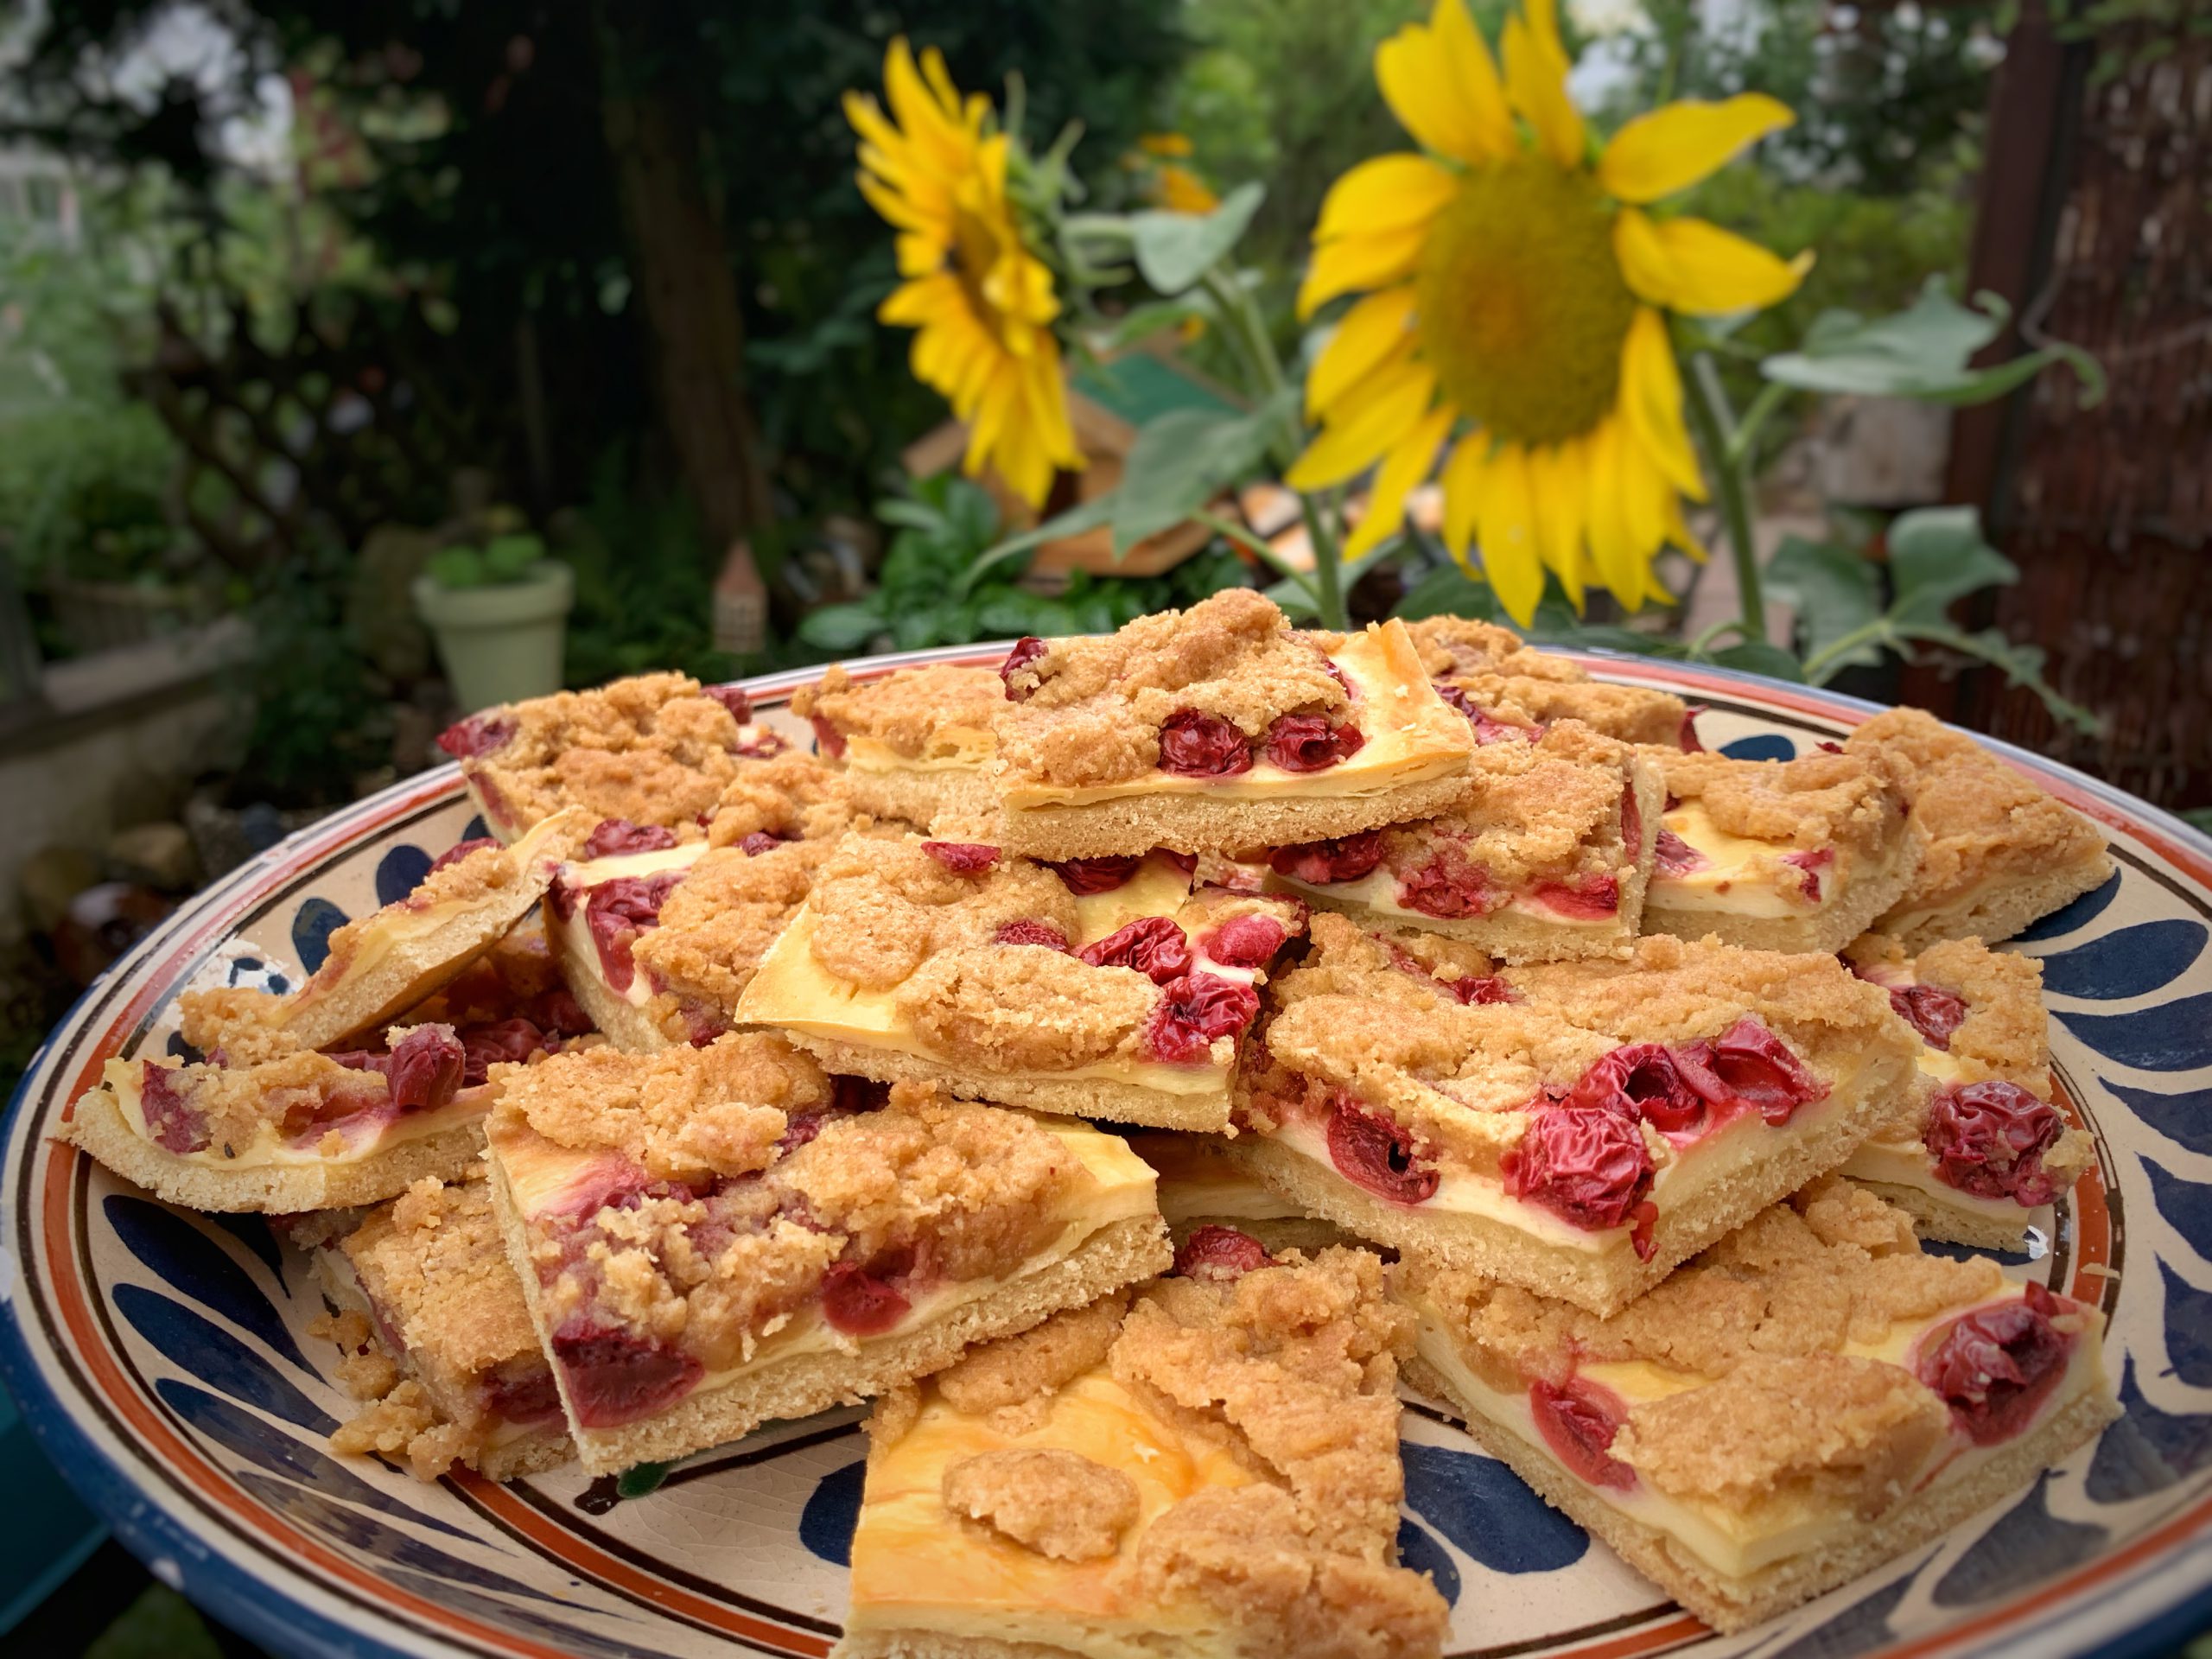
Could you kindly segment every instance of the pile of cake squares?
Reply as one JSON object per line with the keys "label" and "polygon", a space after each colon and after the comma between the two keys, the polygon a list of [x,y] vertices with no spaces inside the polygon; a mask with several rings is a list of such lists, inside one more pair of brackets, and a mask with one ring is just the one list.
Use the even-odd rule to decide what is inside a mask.
{"label": "pile of cake squares", "polygon": [[182,1206],[261,1212],[316,1263],[341,1380],[363,1402],[334,1445],[435,1478],[517,1479],[574,1459],[595,1476],[703,1452],[773,1421],[873,1402],[842,1656],[1434,1655],[1449,1610],[1429,1579],[1397,1563],[1400,1389],[1431,1399],[1541,1493],[1715,1628],[1740,1630],[1880,1566],[2031,1481],[2113,1417],[2098,1310],[1957,1245],[2017,1250],[2094,1158],[2051,1073],[2037,963],[1991,947],[2111,877],[2103,834],[1966,736],[1901,709],[1787,761],[1708,753],[1676,696],[1606,683],[1490,625],[1440,617],[1338,634],[1298,628],[1262,594],[1235,589],[1103,637],[1020,642],[998,666],[833,670],[792,698],[814,752],[758,718],[743,693],[664,674],[483,712],[445,734],[490,835],[452,848],[409,896],[337,931],[327,962],[289,995],[213,987],[180,999],[185,1057],[121,1058],[72,1110],[67,1137],[118,1173]]}

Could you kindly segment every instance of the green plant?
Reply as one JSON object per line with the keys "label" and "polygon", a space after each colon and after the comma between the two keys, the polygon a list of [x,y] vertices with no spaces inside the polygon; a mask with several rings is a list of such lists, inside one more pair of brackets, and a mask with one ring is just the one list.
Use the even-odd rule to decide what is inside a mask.
{"label": "green plant", "polygon": [[659,670],[683,671],[708,683],[734,677],[744,668],[737,657],[715,647],[712,633],[714,565],[690,504],[679,494],[657,495],[636,486],[627,448],[617,445],[602,455],[592,470],[589,493],[581,510],[562,515],[552,527],[554,544],[574,573],[576,598],[569,622],[565,668],[572,686],[593,686],[629,674]]}
{"label": "green plant", "polygon": [[391,738],[387,687],[378,678],[346,622],[341,597],[351,555],[326,544],[267,573],[246,607],[255,648],[232,678],[232,689],[250,710],[247,742],[233,791],[244,799],[265,798],[283,806],[333,804],[353,798],[358,778],[390,760]]}
{"label": "green plant", "polygon": [[988,578],[976,579],[978,561],[996,538],[1001,521],[995,504],[983,489],[949,472],[911,483],[908,493],[878,505],[878,517],[898,530],[884,558],[875,589],[860,601],[822,607],[801,621],[801,639],[824,651],[849,654],[884,640],[900,650],[1007,637],[1109,632],[1147,612],[1185,605],[1223,587],[1245,584],[1245,569],[1232,554],[1205,552],[1154,578],[1101,578],[1072,571],[1062,593],[1047,596],[1015,585],[1031,543],[989,567]]}
{"label": "green plant", "polygon": [[430,556],[424,568],[435,582],[448,588],[467,589],[518,583],[529,579],[547,557],[543,541],[535,533],[514,532],[489,537],[481,547],[463,545],[443,548]]}

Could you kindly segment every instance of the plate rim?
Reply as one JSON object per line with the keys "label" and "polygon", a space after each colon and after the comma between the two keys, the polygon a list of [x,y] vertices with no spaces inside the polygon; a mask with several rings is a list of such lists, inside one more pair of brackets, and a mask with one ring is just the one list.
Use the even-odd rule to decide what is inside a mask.
{"label": "plate rim", "polygon": [[[310,1604],[283,1579],[264,1577],[197,1535],[193,1520],[141,1483],[79,1424],[22,1330],[18,1300],[29,1268],[15,1247],[28,1236],[29,1212],[14,1214],[13,1184],[0,1192],[0,1212],[14,1224],[0,1239],[0,1376],[41,1447],[113,1534],[158,1580],[272,1653],[363,1655],[364,1659],[415,1659],[424,1651],[468,1651],[436,1632],[422,1632],[427,1647],[397,1646],[374,1629],[346,1626]],[[79,994],[33,1052],[0,1120],[0,1167],[36,1154],[24,1144],[32,1096],[57,1042],[73,1033],[89,1002],[136,979],[149,959],[172,948],[266,875],[342,858],[361,818],[401,818],[408,807],[435,806],[453,798],[461,779],[451,761],[399,781],[281,839],[194,896]],[[1742,671],[1600,648],[1546,649],[1605,677],[1684,693],[1737,689],[1783,713],[1872,717],[1892,705]],[[2107,827],[2171,844],[2158,849],[2212,889],[2212,837],[2168,811],[2073,767],[2000,739],[1969,733],[2004,759],[2104,809],[2091,814]],[[2212,1551],[2205,1548],[2210,1517],[2193,1528],[2198,1537],[2151,1552],[2148,1563],[2178,1565],[2200,1554],[2205,1581],[2153,1611],[2121,1619],[2078,1652],[2101,1659],[2143,1659],[2212,1625]],[[840,659],[835,665],[868,679],[908,666],[952,662],[982,666],[1003,656],[1014,642],[1002,639]],[[757,698],[779,702],[832,666],[827,663],[730,681]],[[1999,1606],[2000,1629],[1947,1649],[1960,1655],[1992,1652],[1989,1643],[2017,1637]],[[1946,1633],[1936,1630],[1912,1645],[1942,1645]],[[2187,1517],[2185,1510],[2150,1529],[2153,1533]],[[2109,1593],[2119,1599],[2131,1588],[2125,1580]]]}

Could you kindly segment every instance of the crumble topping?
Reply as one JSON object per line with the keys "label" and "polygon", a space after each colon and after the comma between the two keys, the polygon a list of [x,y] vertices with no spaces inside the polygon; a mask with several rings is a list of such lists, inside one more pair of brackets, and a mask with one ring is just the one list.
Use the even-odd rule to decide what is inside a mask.
{"label": "crumble topping", "polygon": [[181,1034],[185,1041],[205,1056],[220,1054],[227,1064],[238,1066],[257,1065],[299,1052],[300,1041],[276,1022],[285,999],[257,988],[227,986],[184,993],[177,999]]}
{"label": "crumble topping", "polygon": [[1263,741],[1280,716],[1320,715],[1332,726],[1347,719],[1351,700],[1327,658],[1323,638],[1294,630],[1277,606],[1253,590],[1232,588],[1184,610],[1139,618],[1108,638],[1056,639],[1009,672],[997,722],[997,744],[1007,775],[1071,788],[1118,783],[1141,776],[1160,763],[1161,728],[1186,709],[1233,727],[1249,742]]}
{"label": "crumble topping", "polygon": [[2105,836],[2094,823],[2051,798],[2029,778],[1923,710],[1897,708],[1863,723],[1845,742],[1847,753],[1878,756],[1898,780],[1912,805],[1910,817],[1923,842],[1919,871],[1900,910],[1932,907],[1957,900],[1991,879],[2031,876],[2104,856]]}
{"label": "crumble topping", "polygon": [[1054,1392],[1103,1362],[1119,1336],[1130,1300],[1127,1293],[1115,1293],[1085,1307],[1061,1312],[1031,1331],[970,1350],[959,1363],[934,1379],[938,1392],[957,1410],[971,1415],[992,1415],[995,1424],[1015,1433],[1042,1420],[1028,1408],[1047,1403]]}
{"label": "crumble topping", "polygon": [[986,944],[938,953],[900,985],[897,1010],[925,1043],[984,1070],[1001,1073],[1066,1070],[1093,1064],[1122,1050],[1135,1052],[1135,1040],[1159,1002],[1158,988],[1146,975],[1124,966],[1092,967],[1071,956],[1046,948]]}
{"label": "crumble topping", "polygon": [[1095,1560],[1117,1554],[1122,1536],[1140,1516],[1140,1493],[1128,1475],[1065,1449],[1006,1447],[970,1456],[948,1466],[942,1479],[942,1499],[949,1511],[986,1524],[1012,1541],[1047,1557],[1071,1561]]}
{"label": "crumble topping", "polygon": [[1662,691],[1594,681],[1570,660],[1529,646],[1508,628],[1465,619],[1436,616],[1407,624],[1427,673],[1467,694],[1477,704],[1513,724],[1540,724],[1573,718],[1614,739],[1631,744],[1677,745],[1690,712],[1680,698]]}
{"label": "crumble topping", "polygon": [[[314,1128],[395,1106],[386,1078],[376,1071],[351,1068],[318,1052],[297,1052],[257,1065],[229,1067],[199,1063],[169,1068],[152,1060],[142,1062],[141,1108],[149,1135],[171,1151],[186,1154],[213,1151],[228,1159],[253,1145],[270,1129],[280,1139],[295,1141]],[[344,1150],[342,1136],[335,1147],[319,1147],[327,1153]]]}
{"label": "crumble topping", "polygon": [[870,990],[889,989],[909,978],[931,954],[989,944],[1003,924],[1026,920],[1046,924],[1071,940],[1078,931],[1075,903],[1065,883],[1046,867],[1003,855],[982,870],[963,874],[928,854],[920,842],[849,840],[832,855],[816,879],[811,951],[823,969]]}
{"label": "crumble topping", "polygon": [[744,763],[742,732],[730,709],[686,675],[658,672],[620,680],[596,690],[562,693],[505,707],[475,718],[511,732],[505,741],[463,762],[472,779],[489,784],[502,813],[521,828],[536,823],[565,806],[582,805],[598,821],[614,818],[673,830],[683,839],[696,839],[701,824]]}
{"label": "crumble topping", "polygon": [[630,946],[632,961],[655,987],[729,1011],[751,980],[766,953],[810,892],[814,871],[826,860],[829,844],[813,840],[779,843],[753,855],[735,847],[720,847],[700,856],[662,902],[657,925],[640,932]]}
{"label": "crumble topping", "polygon": [[832,1098],[830,1079],[813,1059],[774,1034],[728,1033],[702,1047],[676,1049],[641,1057],[603,1046],[556,1055],[530,1067],[495,1067],[499,1115],[523,1119],[534,1132],[563,1147],[614,1151],[655,1180],[681,1182],[749,1174],[769,1166],[792,1115],[825,1107]]}
{"label": "crumble topping", "polygon": [[1722,754],[1654,746],[1644,752],[1662,769],[1670,796],[1701,803],[1715,827],[1726,835],[1808,849],[1834,846],[1864,858],[1874,856],[1899,833],[1904,818],[1904,799],[1878,761],[1862,755],[1816,751],[1789,760],[1738,760]]}
{"label": "crumble topping", "polygon": [[855,826],[856,816],[843,775],[811,756],[792,749],[742,766],[722,791],[712,810],[708,830],[709,842],[715,849],[738,847],[754,836],[766,835],[781,841],[830,842]]}
{"label": "crumble topping", "polygon": [[416,1362],[456,1382],[518,1359],[538,1360],[539,1350],[519,1284],[508,1262],[487,1184],[480,1179],[451,1185],[427,1178],[414,1183],[399,1198],[376,1209],[340,1246],[372,1300],[394,1318],[399,1335]]}
{"label": "crumble topping", "polygon": [[842,736],[874,739],[906,760],[954,759],[972,746],[972,734],[990,734],[995,718],[1006,706],[1005,689],[995,670],[944,664],[906,668],[871,682],[855,682],[841,666],[830,666],[817,686],[802,688],[792,695],[791,708],[800,718],[823,720]]}
{"label": "crumble topping", "polygon": [[331,1434],[331,1447],[342,1455],[377,1454],[404,1460],[418,1480],[436,1480],[455,1461],[464,1459],[477,1444],[468,1427],[443,1417],[421,1382],[410,1379],[400,1381]]}

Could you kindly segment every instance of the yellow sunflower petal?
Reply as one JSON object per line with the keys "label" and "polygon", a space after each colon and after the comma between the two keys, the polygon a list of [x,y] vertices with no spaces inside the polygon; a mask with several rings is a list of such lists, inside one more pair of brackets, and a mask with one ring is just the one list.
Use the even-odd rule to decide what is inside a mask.
{"label": "yellow sunflower petal", "polygon": [[1388,453],[1371,492],[1365,516],[1344,546],[1344,558],[1357,560],[1396,532],[1404,521],[1406,495],[1425,478],[1456,416],[1449,407],[1433,409]]}
{"label": "yellow sunflower petal", "polygon": [[1656,467],[1624,427],[1621,429],[1617,461],[1624,517],[1635,559],[1639,596],[1656,594],[1660,590],[1650,573],[1650,563],[1664,547],[1667,533],[1666,504],[1673,493]]}
{"label": "yellow sunflower petal", "polygon": [[1669,498],[1668,511],[1668,540],[1700,564],[1708,562],[1709,550],[1690,529],[1681,509],[1680,498]]}
{"label": "yellow sunflower petal", "polygon": [[1306,318],[1329,300],[1349,291],[1383,288],[1410,276],[1425,240],[1424,227],[1417,226],[1376,235],[1345,236],[1318,246],[1298,296],[1299,317]]}
{"label": "yellow sunflower petal", "polygon": [[1503,39],[1506,94],[1513,108],[1527,118],[1536,135],[1540,149],[1563,168],[1580,167],[1586,156],[1583,122],[1567,96],[1566,82],[1569,65],[1559,38],[1551,0],[1528,0],[1524,15],[1508,18]]}
{"label": "yellow sunflower petal", "polygon": [[1622,127],[1604,149],[1598,166],[1599,182],[1613,197],[1630,203],[1648,203],[1690,187],[1717,170],[1759,138],[1794,124],[1794,113],[1777,99],[1756,92],[1742,94],[1717,104],[1697,101],[1678,102],[1637,118]]}
{"label": "yellow sunflower petal", "polygon": [[1584,604],[1583,503],[1588,486],[1581,441],[1576,438],[1562,443],[1529,448],[1527,453],[1539,555],[1544,564],[1558,575],[1570,601],[1580,612]]}
{"label": "yellow sunflower petal", "polygon": [[1621,477],[1618,461],[1622,436],[1621,423],[1610,418],[1599,425],[1586,440],[1589,549],[1600,582],[1630,608],[1640,603],[1643,581],[1621,496]]}
{"label": "yellow sunflower petal", "polygon": [[1440,41],[1434,26],[1447,7],[1457,9],[1460,0],[1440,0],[1430,26],[1410,22],[1377,47],[1373,60],[1376,80],[1382,95],[1404,130],[1425,148],[1441,155],[1472,163],[1502,153],[1490,147],[1490,137],[1470,98],[1470,89],[1455,78],[1456,55]]}
{"label": "yellow sunflower petal", "polygon": [[1706,498],[1705,486],[1682,417],[1682,386],[1664,321],[1656,310],[1639,307],[1624,346],[1620,409],[1635,439],[1675,488],[1700,501]]}
{"label": "yellow sunflower petal", "polygon": [[1638,296],[1667,308],[1696,316],[1767,307],[1793,293],[1814,262],[1809,250],[1787,262],[1756,244],[1694,217],[1656,221],[1635,208],[1624,208],[1616,219],[1613,243],[1624,280]]}
{"label": "yellow sunflower petal", "polygon": [[1491,457],[1479,492],[1477,509],[1479,544],[1484,574],[1509,615],[1525,627],[1531,620],[1544,585],[1529,471],[1522,445],[1503,445]]}
{"label": "yellow sunflower petal", "polygon": [[1411,363],[1402,372],[1380,384],[1354,406],[1340,405],[1338,417],[1319,434],[1287,471],[1284,480],[1294,489],[1309,491],[1343,482],[1375,461],[1402,440],[1427,411],[1436,385],[1433,371]]}
{"label": "yellow sunflower petal", "polygon": [[1449,200],[1458,183],[1451,171],[1425,156],[1408,151],[1376,156],[1352,167],[1331,187],[1324,200],[1314,234],[1317,243],[1348,235],[1383,233],[1424,226]]}
{"label": "yellow sunflower petal", "polygon": [[1396,352],[1410,348],[1414,337],[1410,328],[1416,294],[1410,283],[1371,294],[1354,304],[1344,315],[1313,364],[1306,381],[1306,408],[1309,417],[1313,417]]}
{"label": "yellow sunflower petal", "polygon": [[1445,56],[1461,104],[1462,115],[1473,129],[1484,156],[1506,157],[1518,150],[1518,137],[1499,74],[1489,48],[1459,0],[1439,0],[1431,17],[1432,33]]}
{"label": "yellow sunflower petal", "polygon": [[896,326],[922,327],[948,308],[958,309],[962,302],[958,280],[948,272],[904,283],[880,302],[876,314],[879,321]]}
{"label": "yellow sunflower petal", "polygon": [[1467,563],[1469,547],[1474,533],[1483,478],[1491,442],[1487,435],[1477,431],[1461,438],[1446,461],[1440,479],[1445,499],[1443,532],[1447,550],[1462,566]]}

